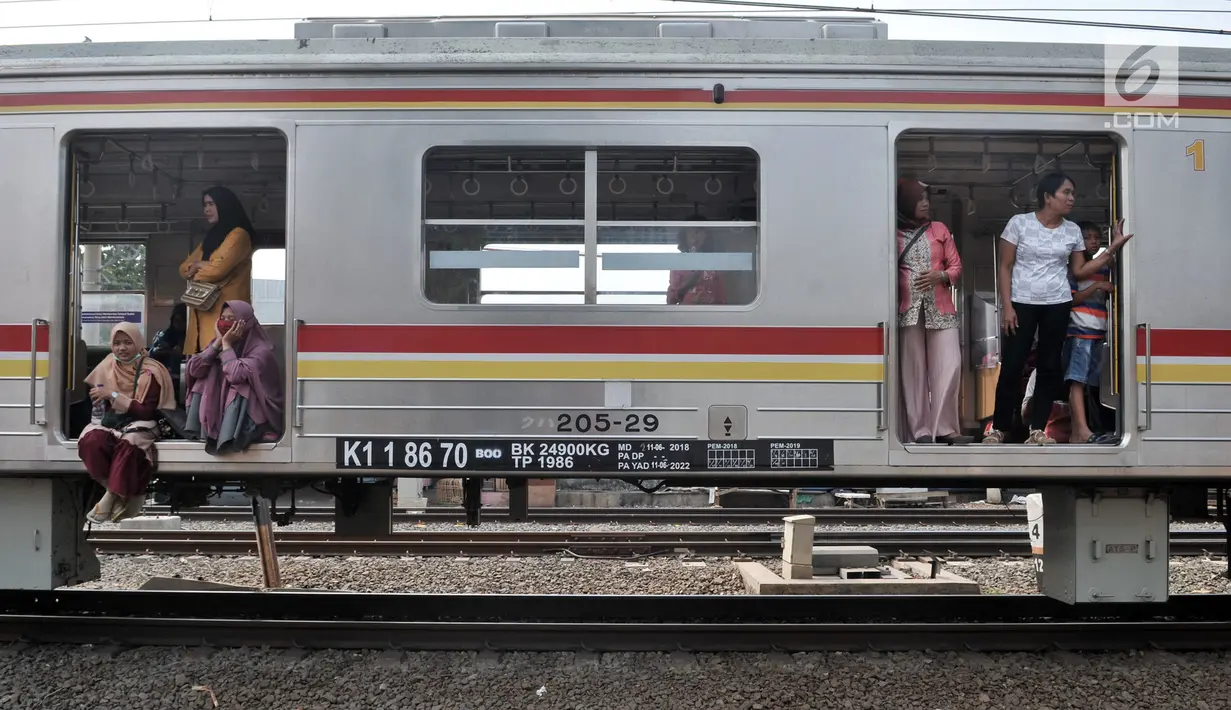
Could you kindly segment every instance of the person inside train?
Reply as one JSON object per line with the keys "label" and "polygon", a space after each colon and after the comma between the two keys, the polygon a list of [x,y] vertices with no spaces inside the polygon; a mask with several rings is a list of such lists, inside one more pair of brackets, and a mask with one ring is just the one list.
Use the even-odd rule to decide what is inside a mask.
{"label": "person inside train", "polygon": [[[1072,419],[1071,443],[1105,444],[1120,440],[1116,433],[1095,433],[1090,424],[1097,421],[1097,411],[1087,416],[1087,396],[1090,390],[1099,386],[1101,373],[1101,352],[1107,329],[1108,317],[1108,295],[1112,292],[1111,273],[1113,262],[1109,261],[1095,273],[1084,279],[1070,278],[1073,304],[1063,354],[1065,365],[1065,380],[1068,385],[1068,398]],[[1101,239],[1101,229],[1095,223],[1083,222],[1080,226],[1084,240],[1086,259],[1092,261],[1098,252]]]}
{"label": "person inside train", "polygon": [[[1122,222],[1117,224],[1110,244],[1102,254],[1091,260],[1084,258],[1085,243],[1078,225],[1064,218],[1073,209],[1075,198],[1074,182],[1060,171],[1042,176],[1036,188],[1038,210],[1011,217],[1002,234],[999,265],[999,296],[1004,344],[1003,355],[996,393],[993,426],[982,439],[985,444],[1002,444],[1019,400],[1019,384],[1034,337],[1038,336],[1038,354],[1036,395],[1040,401],[1054,401],[1063,389],[1062,351],[1067,332],[1072,299],[1068,278],[1086,279],[1101,270],[1132,236],[1122,234]],[[1033,407],[1026,443],[1042,445],[1057,443],[1045,431],[1049,413],[1047,407]]]}
{"label": "person inside train", "polygon": [[253,245],[257,235],[238,197],[231,190],[216,185],[203,193],[203,208],[208,227],[204,240],[181,265],[180,274],[183,278],[203,285],[211,291],[217,291],[216,299],[206,308],[189,308],[183,353],[190,356],[200,351],[213,337],[215,326],[225,302],[232,300],[250,301]]}
{"label": "person inside train", "polygon": [[186,303],[177,303],[173,308],[170,321],[167,327],[157,332],[151,342],[150,351],[150,356],[164,364],[170,373],[175,387],[177,400],[180,404],[179,389],[183,359],[183,347],[186,336],[188,312]]}
{"label": "person inside train", "polygon": [[213,455],[242,452],[254,443],[278,440],[282,434],[284,417],[282,384],[274,348],[249,303],[232,299],[223,304],[220,317],[216,323],[214,337],[203,350],[189,359],[186,370],[188,399],[185,434],[197,439],[204,438],[207,452]]}
{"label": "person inside train", "polygon": [[[667,304],[672,305],[689,304],[722,305],[726,303],[726,295],[722,276],[719,272],[711,270],[671,270],[667,295]],[[701,227],[691,227],[680,230],[678,237],[678,249],[683,253],[709,252],[712,247],[708,233]],[[706,221],[703,216],[695,215],[687,221]]]}
{"label": "person inside train", "polygon": [[905,428],[903,441],[918,443],[967,444],[974,439],[961,433],[958,402],[961,374],[961,354],[957,312],[949,289],[961,276],[962,266],[953,238],[945,225],[930,218],[930,204],[925,186],[917,180],[901,179],[897,186],[898,270],[898,322],[901,340],[901,381],[904,400]]}
{"label": "person inside train", "polygon": [[145,493],[156,463],[155,444],[160,434],[160,410],[175,409],[174,389],[169,371],[145,350],[145,340],[138,325],[130,323],[118,323],[111,331],[111,354],[85,378],[94,407],[91,423],[85,427],[78,444],[78,453],[89,475],[106,489],[103,497],[86,516],[91,523],[114,522],[139,514],[145,502]]}

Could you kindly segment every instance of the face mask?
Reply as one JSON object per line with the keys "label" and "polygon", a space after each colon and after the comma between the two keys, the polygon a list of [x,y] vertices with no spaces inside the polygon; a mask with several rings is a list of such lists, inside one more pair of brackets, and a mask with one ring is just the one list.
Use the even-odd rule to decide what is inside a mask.
{"label": "face mask", "polygon": [[140,352],[131,358],[127,360],[123,360],[117,355],[113,354],[113,358],[118,362],[125,365],[133,363],[141,357]]}
{"label": "face mask", "polygon": [[229,332],[234,325],[235,321],[227,321],[220,320],[218,323],[218,328],[220,333],[224,335]]}

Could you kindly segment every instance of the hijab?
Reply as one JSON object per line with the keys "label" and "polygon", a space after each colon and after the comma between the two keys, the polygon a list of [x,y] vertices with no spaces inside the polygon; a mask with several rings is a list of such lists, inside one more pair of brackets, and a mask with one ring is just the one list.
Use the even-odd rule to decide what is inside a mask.
{"label": "hijab", "polygon": [[899,229],[912,230],[931,223],[930,218],[918,219],[914,217],[919,202],[926,194],[926,186],[917,180],[900,179],[897,184],[896,208],[897,212],[897,225]]}
{"label": "hijab", "polygon": [[[282,383],[274,347],[256,317],[251,304],[241,300],[226,301],[224,306],[231,308],[237,319],[245,322],[243,338],[231,348],[250,374],[241,382],[232,382],[224,375],[222,361],[215,362],[204,379],[194,380],[191,374],[192,368],[188,369],[188,391],[200,395],[200,419],[203,432],[212,438],[217,438],[227,408],[238,395],[246,398],[248,416],[258,425],[265,424],[281,433],[284,419]],[[206,353],[195,355],[193,359],[206,356]]]}
{"label": "hijab", "polygon": [[210,227],[202,244],[202,261],[208,261],[215,250],[221,246],[227,236],[236,228],[244,229],[254,244],[256,240],[256,233],[238,197],[228,188],[216,186],[205,191],[202,196],[209,196],[215,203],[218,217],[217,222]]}
{"label": "hijab", "polygon": [[149,357],[143,334],[137,324],[124,322],[114,325],[109,340],[114,341],[116,334],[122,332],[132,340],[139,353],[131,361],[124,364],[114,354],[107,357],[84,379],[91,387],[102,385],[109,390],[129,396],[140,403],[148,394],[151,382],[157,382],[160,388],[159,400],[156,409],[176,409],[175,388],[168,371],[163,364]]}

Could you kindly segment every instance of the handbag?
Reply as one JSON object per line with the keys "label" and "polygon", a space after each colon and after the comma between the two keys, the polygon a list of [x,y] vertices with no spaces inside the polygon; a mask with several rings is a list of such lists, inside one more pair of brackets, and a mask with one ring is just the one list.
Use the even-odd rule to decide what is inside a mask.
{"label": "handbag", "polygon": [[219,284],[188,281],[186,290],[180,300],[184,303],[198,311],[210,311],[217,302],[222,288]]}

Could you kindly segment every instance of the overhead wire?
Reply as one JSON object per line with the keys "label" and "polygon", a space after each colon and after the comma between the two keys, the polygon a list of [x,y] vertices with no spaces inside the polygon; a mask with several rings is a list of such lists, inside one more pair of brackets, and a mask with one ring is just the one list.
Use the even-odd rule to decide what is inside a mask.
{"label": "overhead wire", "polygon": [[[741,8],[746,11],[773,12],[789,11],[826,12],[866,15],[884,15],[955,20],[1041,24],[1061,26],[1223,36],[1231,35],[1231,30],[1173,25],[1163,25],[1001,14],[1005,12],[1040,12],[1049,11],[1076,12],[1134,12],[1231,14],[1231,5],[1227,10],[1203,9],[1179,10],[1159,10],[1040,8],[1000,8],[978,11],[937,8],[918,8],[902,9],[850,6],[784,2],[780,0],[661,0],[667,3],[699,4]],[[58,29],[98,27],[238,23],[297,22],[305,20],[302,16],[263,17],[218,17],[211,14],[208,18],[153,20],[118,20],[97,22],[55,23],[20,25],[0,25],[0,30]],[[664,11],[642,11],[620,14],[638,16],[706,14],[702,10]],[[61,2],[66,0],[0,0],[0,4]],[[415,17],[400,19],[429,19]]]}
{"label": "overhead wire", "polygon": [[773,2],[766,0],[663,0],[667,2],[682,2],[712,4],[724,6],[759,7],[783,10],[801,10],[819,12],[838,12],[869,15],[889,15],[982,21],[1013,22],[1110,29],[1118,29],[1216,35],[1222,36],[1231,34],[1231,30],[1162,25],[1146,25],[1142,24],[1054,18],[1042,18],[1013,15],[989,15],[966,12],[937,11],[908,9],[876,9],[872,7],[815,5],[806,3]]}

